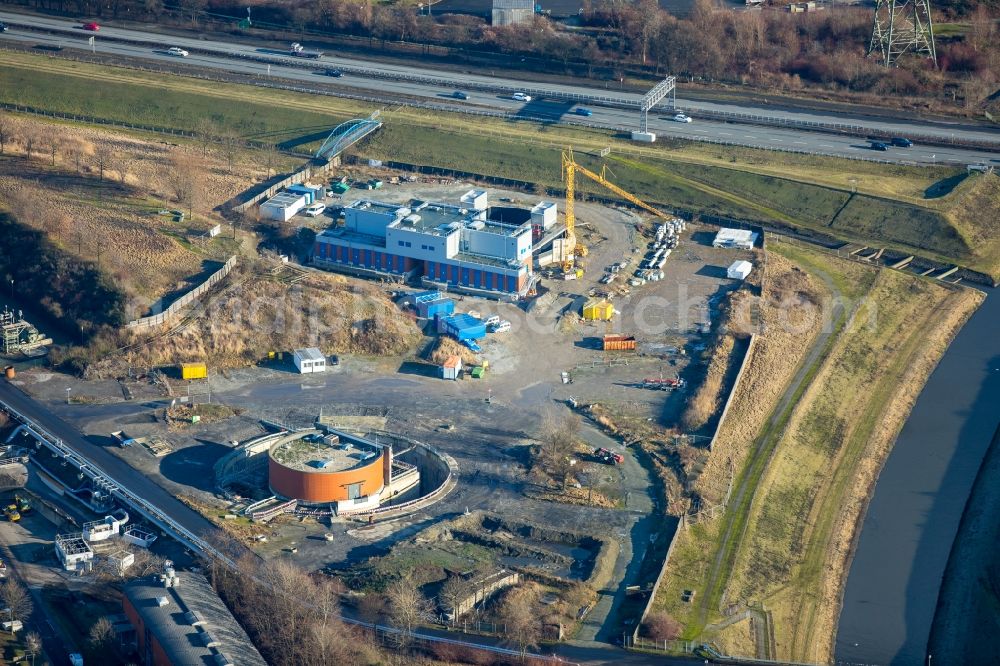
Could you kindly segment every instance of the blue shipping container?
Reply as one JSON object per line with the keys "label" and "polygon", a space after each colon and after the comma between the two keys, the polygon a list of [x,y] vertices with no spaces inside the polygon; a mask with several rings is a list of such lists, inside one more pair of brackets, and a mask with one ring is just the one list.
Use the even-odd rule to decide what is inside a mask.
{"label": "blue shipping container", "polygon": [[460,341],[480,339],[486,337],[486,326],[484,322],[467,314],[461,314],[445,317],[442,321],[446,332]]}
{"label": "blue shipping container", "polygon": [[445,316],[453,314],[455,309],[455,303],[450,299],[439,299],[432,301],[422,301],[417,303],[417,310],[420,317],[428,318],[432,318],[437,315]]}
{"label": "blue shipping container", "polygon": [[287,186],[286,191],[306,196],[306,204],[311,205],[315,200],[315,193],[313,189],[305,187],[304,185],[295,185]]}

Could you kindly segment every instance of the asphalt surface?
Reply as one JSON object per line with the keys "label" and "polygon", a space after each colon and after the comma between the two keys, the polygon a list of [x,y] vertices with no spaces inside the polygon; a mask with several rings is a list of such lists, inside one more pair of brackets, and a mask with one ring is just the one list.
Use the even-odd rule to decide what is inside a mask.
{"label": "asphalt surface", "polygon": [[177,523],[197,536],[207,538],[218,533],[218,529],[209,521],[182,503],[149,478],[100,446],[89,441],[75,428],[57,416],[43,404],[29,397],[7,381],[0,381],[0,401],[36,422],[50,434],[60,438],[70,448],[93,464],[116,482],[157,507]]}
{"label": "asphalt surface", "polygon": [[[390,64],[329,54],[314,62],[289,57],[285,51],[231,42],[174,36],[102,26],[98,33],[84,31],[76,21],[0,12],[0,20],[30,24],[43,28],[74,30],[79,34],[50,35],[14,27],[0,36],[0,40],[47,47],[90,49],[88,38],[95,37],[94,52],[124,57],[181,64],[215,70],[290,81],[297,85],[322,84],[324,90],[334,85],[346,94],[416,99],[458,111],[510,113],[544,122],[575,123],[607,128],[637,129],[639,112],[632,106],[641,98],[640,94],[577,85],[528,83],[512,79],[457,72],[451,74],[414,65]],[[911,149],[891,148],[887,152],[871,151],[863,135],[878,131],[901,136],[932,136],[944,141],[956,138],[974,141],[1000,142],[1000,131],[973,129],[959,123],[890,121],[870,118],[854,118],[827,112],[814,112],[677,99],[677,106],[694,118],[694,123],[675,122],[664,102],[649,114],[649,130],[657,135],[818,154],[920,164],[964,164],[985,162],[1000,165],[1000,151],[984,151],[953,147],[915,145]],[[860,128],[851,135],[700,119],[698,112],[708,111],[749,114],[785,121],[849,125]],[[538,95],[528,103],[511,100],[509,88],[540,88],[558,95],[589,95],[607,97],[606,105],[588,105],[592,116],[576,115],[577,102]],[[347,73],[339,79],[322,75],[324,68],[366,69],[370,74]],[[275,58],[287,64],[267,64],[239,59],[246,56]],[[162,44],[161,48],[117,42],[108,38],[139,40]],[[171,45],[191,50],[190,56],[183,58],[166,53]],[[458,87],[468,93],[469,99],[462,102],[451,96]],[[220,51],[227,55],[197,53],[201,50]],[[404,80],[419,75],[420,81]],[[614,108],[616,103],[629,108]]]}

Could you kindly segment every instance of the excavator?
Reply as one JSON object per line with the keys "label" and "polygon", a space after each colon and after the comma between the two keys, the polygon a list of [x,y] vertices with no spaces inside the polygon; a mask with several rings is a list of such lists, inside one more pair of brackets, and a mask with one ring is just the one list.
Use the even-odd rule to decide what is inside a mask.
{"label": "excavator", "polygon": [[576,257],[587,257],[588,250],[579,240],[576,234],[575,225],[576,221],[574,208],[575,198],[575,177],[578,172],[640,208],[664,220],[672,220],[671,216],[651,206],[635,196],[606,179],[606,166],[602,166],[600,175],[578,164],[575,160],[572,147],[567,147],[561,154],[562,173],[566,191],[566,197],[564,213],[566,227],[565,248],[572,248],[571,254],[564,253],[562,265],[564,272],[569,272],[574,269]]}

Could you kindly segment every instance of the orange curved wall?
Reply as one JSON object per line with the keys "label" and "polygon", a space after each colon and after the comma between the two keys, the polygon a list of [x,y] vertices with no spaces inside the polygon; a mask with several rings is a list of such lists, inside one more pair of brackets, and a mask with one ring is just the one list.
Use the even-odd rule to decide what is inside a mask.
{"label": "orange curved wall", "polygon": [[291,469],[282,465],[269,456],[269,484],[272,491],[279,495],[308,502],[321,503],[348,500],[348,485],[362,482],[360,494],[366,496],[379,491],[383,486],[382,458],[384,454],[380,454],[363,467],[339,472],[305,471]]}

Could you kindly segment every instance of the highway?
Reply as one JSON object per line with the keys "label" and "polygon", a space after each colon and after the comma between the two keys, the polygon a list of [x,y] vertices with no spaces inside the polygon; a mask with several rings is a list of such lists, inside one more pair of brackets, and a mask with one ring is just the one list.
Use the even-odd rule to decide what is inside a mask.
{"label": "highway", "polygon": [[[83,31],[79,22],[0,12],[0,20],[14,24],[0,39],[26,46],[90,50],[87,40],[93,36],[95,53],[155,62],[161,66],[174,64],[257,77],[261,83],[283,83],[320,92],[358,96],[389,103],[403,98],[431,108],[472,113],[505,114],[515,118],[553,123],[570,123],[627,131],[637,129],[639,113],[636,107],[642,95],[577,85],[532,83],[460,72],[450,73],[407,65],[375,62],[329,54],[316,61],[293,58],[275,48],[214,40],[180,37],[102,26],[98,33]],[[660,136],[816,154],[903,163],[963,165],[977,163],[1000,165],[1000,132],[941,122],[893,122],[883,119],[847,117],[831,113],[784,110],[678,99],[677,106],[694,118],[694,123],[675,122],[665,101],[649,114],[649,130]],[[871,150],[863,136],[877,132],[910,137],[933,137],[937,143],[955,140],[996,143],[998,149],[987,151],[953,146],[921,145],[918,139],[912,149],[892,148],[884,152]],[[699,119],[699,112],[742,114],[740,120]],[[529,102],[511,100],[511,90],[542,91]],[[800,128],[804,123],[844,127],[843,131],[814,131]],[[185,58],[169,55],[166,49],[176,45],[192,52]],[[754,124],[742,117],[752,116],[769,123],[790,123],[796,126]],[[345,74],[338,78],[322,75],[329,68],[340,68]],[[65,32],[53,34],[22,28],[18,24]],[[452,95],[458,88],[467,93],[469,100],[456,100]],[[582,99],[591,116],[576,115]]]}

